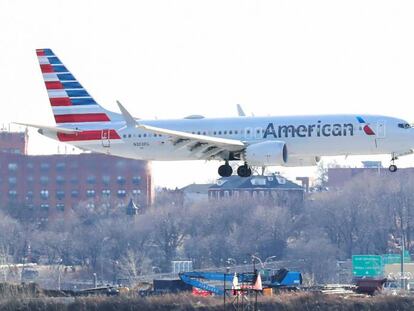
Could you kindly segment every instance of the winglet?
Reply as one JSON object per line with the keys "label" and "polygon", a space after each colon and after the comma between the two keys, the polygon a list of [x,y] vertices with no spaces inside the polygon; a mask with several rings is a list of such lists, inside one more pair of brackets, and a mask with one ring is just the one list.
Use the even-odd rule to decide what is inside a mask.
{"label": "winglet", "polygon": [[134,118],[126,109],[118,100],[116,101],[124,119],[128,127],[135,127],[137,124],[136,120]]}
{"label": "winglet", "polygon": [[241,117],[247,116],[246,115],[240,104],[237,104],[237,107],[238,115]]}

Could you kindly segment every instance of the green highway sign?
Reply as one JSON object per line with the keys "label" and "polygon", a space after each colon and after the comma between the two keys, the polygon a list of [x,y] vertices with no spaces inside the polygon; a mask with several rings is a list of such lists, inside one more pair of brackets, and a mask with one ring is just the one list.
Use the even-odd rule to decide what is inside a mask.
{"label": "green highway sign", "polygon": [[362,277],[364,276],[371,277],[383,276],[383,271],[382,256],[378,255],[352,255],[353,276]]}
{"label": "green highway sign", "polygon": [[[382,254],[383,260],[383,265],[390,264],[400,263],[401,261],[401,255],[399,254],[384,254],[383,256]],[[409,252],[406,250],[404,253],[404,262],[406,263],[411,262],[411,258]]]}

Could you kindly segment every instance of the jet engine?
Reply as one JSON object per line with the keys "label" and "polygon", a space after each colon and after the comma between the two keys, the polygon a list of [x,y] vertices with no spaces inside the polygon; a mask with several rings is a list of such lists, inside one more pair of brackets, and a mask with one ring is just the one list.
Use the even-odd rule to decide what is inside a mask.
{"label": "jet engine", "polygon": [[289,160],[288,161],[284,166],[291,167],[310,166],[315,166],[319,163],[320,159],[320,157],[319,156],[299,157],[293,156],[289,156]]}
{"label": "jet engine", "polygon": [[247,146],[243,154],[243,160],[247,162],[251,166],[278,166],[285,165],[288,160],[288,153],[287,148],[285,143],[281,141],[266,141],[257,143]]}

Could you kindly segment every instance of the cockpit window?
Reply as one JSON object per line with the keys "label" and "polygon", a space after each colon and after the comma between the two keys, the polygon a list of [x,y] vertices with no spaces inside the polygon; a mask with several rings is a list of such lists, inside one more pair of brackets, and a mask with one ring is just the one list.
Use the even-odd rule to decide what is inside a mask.
{"label": "cockpit window", "polygon": [[399,123],[398,126],[400,128],[405,128],[406,129],[411,127],[410,124],[406,123]]}

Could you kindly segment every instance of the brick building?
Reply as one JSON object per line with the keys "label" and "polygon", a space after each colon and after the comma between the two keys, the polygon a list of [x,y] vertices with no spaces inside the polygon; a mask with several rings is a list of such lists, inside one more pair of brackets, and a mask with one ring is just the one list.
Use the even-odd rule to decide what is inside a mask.
{"label": "brick building", "polygon": [[28,154],[27,153],[28,134],[27,131],[23,132],[0,131],[0,153]]}
{"label": "brick building", "polygon": [[[27,134],[6,132],[8,133],[0,133],[0,208],[18,209],[24,207],[49,217],[64,215],[72,208],[81,204],[87,208],[93,208],[98,205],[109,208],[125,208],[132,197],[134,202],[144,208],[152,204],[153,190],[150,169],[148,162],[121,158],[100,154],[89,153],[66,155],[27,155]],[[1,148],[6,145],[6,150]],[[15,142],[12,144],[3,142]]]}

